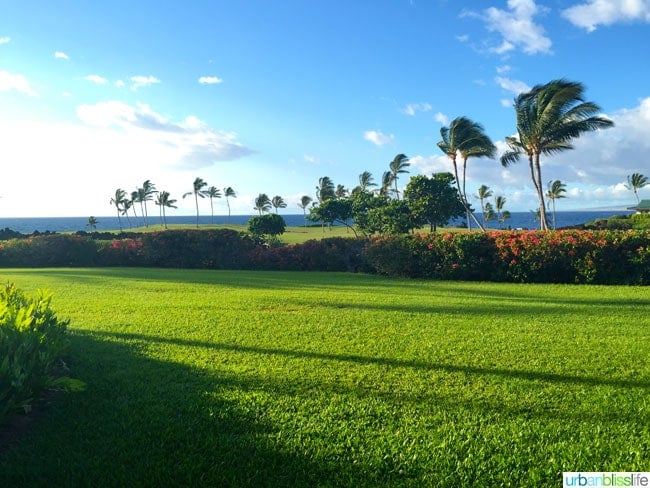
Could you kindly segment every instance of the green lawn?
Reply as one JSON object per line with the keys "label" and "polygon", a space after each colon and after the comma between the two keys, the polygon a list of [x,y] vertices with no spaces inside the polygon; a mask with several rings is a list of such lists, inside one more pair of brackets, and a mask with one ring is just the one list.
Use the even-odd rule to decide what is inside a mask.
{"label": "green lawn", "polygon": [[0,486],[561,486],[562,471],[647,471],[650,457],[650,299],[647,288],[400,281],[373,276],[347,274],[120,269],[0,270],[1,282],[12,281],[29,293],[44,286],[54,292],[53,308],[61,318],[71,318],[71,374],[87,383],[86,391],[61,395],[27,439],[0,459]]}

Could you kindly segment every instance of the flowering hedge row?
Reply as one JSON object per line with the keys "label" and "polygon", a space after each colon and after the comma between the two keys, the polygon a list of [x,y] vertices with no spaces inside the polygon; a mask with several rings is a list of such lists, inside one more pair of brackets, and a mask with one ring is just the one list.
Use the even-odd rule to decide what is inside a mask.
{"label": "flowering hedge row", "polygon": [[421,234],[360,239],[333,238],[271,248],[260,244],[247,235],[228,229],[214,230],[174,230],[144,234],[137,237],[110,241],[95,241],[88,237],[57,234],[0,242],[0,267],[67,266],[134,266],[225,269],[341,271],[376,273],[399,277],[457,280],[621,284],[650,284],[650,230],[610,231],[577,231],[462,233]]}

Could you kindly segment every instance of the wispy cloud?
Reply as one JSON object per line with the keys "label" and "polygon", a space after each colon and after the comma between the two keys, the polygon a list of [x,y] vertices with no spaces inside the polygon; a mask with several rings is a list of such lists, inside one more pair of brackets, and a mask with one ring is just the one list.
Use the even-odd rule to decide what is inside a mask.
{"label": "wispy cloud", "polygon": [[30,96],[39,96],[25,76],[8,72],[4,70],[0,70],[0,92],[6,92],[14,90]]}
{"label": "wispy cloud", "polygon": [[416,103],[408,104],[403,110],[402,108],[402,113],[406,114],[410,116],[414,116],[418,112],[426,112],[431,111],[432,107],[429,103],[423,102],[425,103]]}
{"label": "wispy cloud", "polygon": [[122,88],[126,85],[124,81],[122,80],[119,80],[115,81],[115,86],[118,88]]}
{"label": "wispy cloud", "polygon": [[382,133],[381,131],[370,130],[364,132],[364,139],[378,146],[382,146],[394,142],[395,138],[393,134],[387,135]]}
{"label": "wispy cloud", "polygon": [[317,164],[321,161],[316,156],[312,155],[304,155],[304,160],[307,162],[314,164]]}
{"label": "wispy cloud", "polygon": [[93,74],[89,75],[87,75],[84,79],[93,83],[102,85],[107,83],[107,79],[99,75]]}
{"label": "wispy cloud", "polygon": [[215,76],[201,76],[197,81],[201,84],[208,84],[210,85],[215,84],[219,84],[223,82],[224,81],[220,78]]}
{"label": "wispy cloud", "polygon": [[134,91],[142,87],[148,86],[162,82],[157,78],[153,76],[143,76],[139,75],[137,76],[130,77],[131,85],[130,89]]}
{"label": "wispy cloud", "polygon": [[574,25],[585,29],[590,32],[595,30],[598,25],[610,25],[619,22],[626,22],[637,21],[650,22],[650,2],[647,0],[589,0],[586,2],[575,5],[562,11],[562,16],[569,20]]}
{"label": "wispy cloud", "polygon": [[509,79],[511,78],[497,76],[495,79],[496,83],[503,89],[517,95],[521,93],[527,92],[531,89],[524,81]]}
{"label": "wispy cloud", "polygon": [[4,44],[8,44],[11,40],[11,38],[6,36],[2,37],[0,37],[0,45]]}
{"label": "wispy cloud", "polygon": [[508,10],[491,7],[480,13],[466,11],[461,15],[477,17],[485,21],[488,31],[498,33],[502,39],[498,45],[489,49],[498,54],[505,54],[520,47],[526,54],[551,53],[552,41],[545,34],[544,28],[534,21],[534,17],[544,11],[532,0],[507,0]]}
{"label": "wispy cloud", "polygon": [[434,119],[442,125],[445,126],[449,123],[449,118],[448,116],[441,112],[437,112],[434,117]]}
{"label": "wispy cloud", "polygon": [[69,58],[69,56],[65,53],[61,51],[57,51],[54,53],[54,57],[57,59],[61,59],[68,60]]}

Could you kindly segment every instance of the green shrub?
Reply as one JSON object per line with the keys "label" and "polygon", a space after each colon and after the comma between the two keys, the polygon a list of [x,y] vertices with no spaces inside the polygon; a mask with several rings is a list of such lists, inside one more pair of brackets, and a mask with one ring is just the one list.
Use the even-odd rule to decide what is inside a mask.
{"label": "green shrub", "polygon": [[53,373],[57,360],[61,358],[69,345],[65,334],[68,322],[59,320],[50,308],[51,296],[40,290],[34,298],[27,297],[10,284],[0,288],[0,424],[4,422],[9,414],[21,408],[28,412],[33,402],[44,389],[54,384],[55,380]]}
{"label": "green shrub", "polygon": [[86,237],[64,234],[50,234],[20,239],[14,239],[0,243],[0,267],[39,267],[90,266],[94,265],[97,252],[97,248],[94,241]]}
{"label": "green shrub", "polygon": [[641,230],[650,229],[650,213],[638,213],[630,216],[630,220],[632,224],[632,228]]}
{"label": "green shrub", "polygon": [[286,224],[284,218],[277,214],[267,214],[263,215],[257,216],[251,218],[248,223],[248,231],[255,237],[266,236],[273,238],[284,233],[286,229]]}

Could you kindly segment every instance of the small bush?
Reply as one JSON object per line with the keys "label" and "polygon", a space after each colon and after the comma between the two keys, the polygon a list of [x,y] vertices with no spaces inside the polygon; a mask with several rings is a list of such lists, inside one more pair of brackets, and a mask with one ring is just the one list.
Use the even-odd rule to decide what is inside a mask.
{"label": "small bush", "polygon": [[51,295],[41,291],[33,298],[27,297],[11,284],[0,288],[0,424],[4,422],[9,414],[20,409],[28,411],[34,401],[43,390],[54,383],[53,371],[57,361],[65,352],[68,346],[66,335],[67,321],[60,321],[50,308]]}

